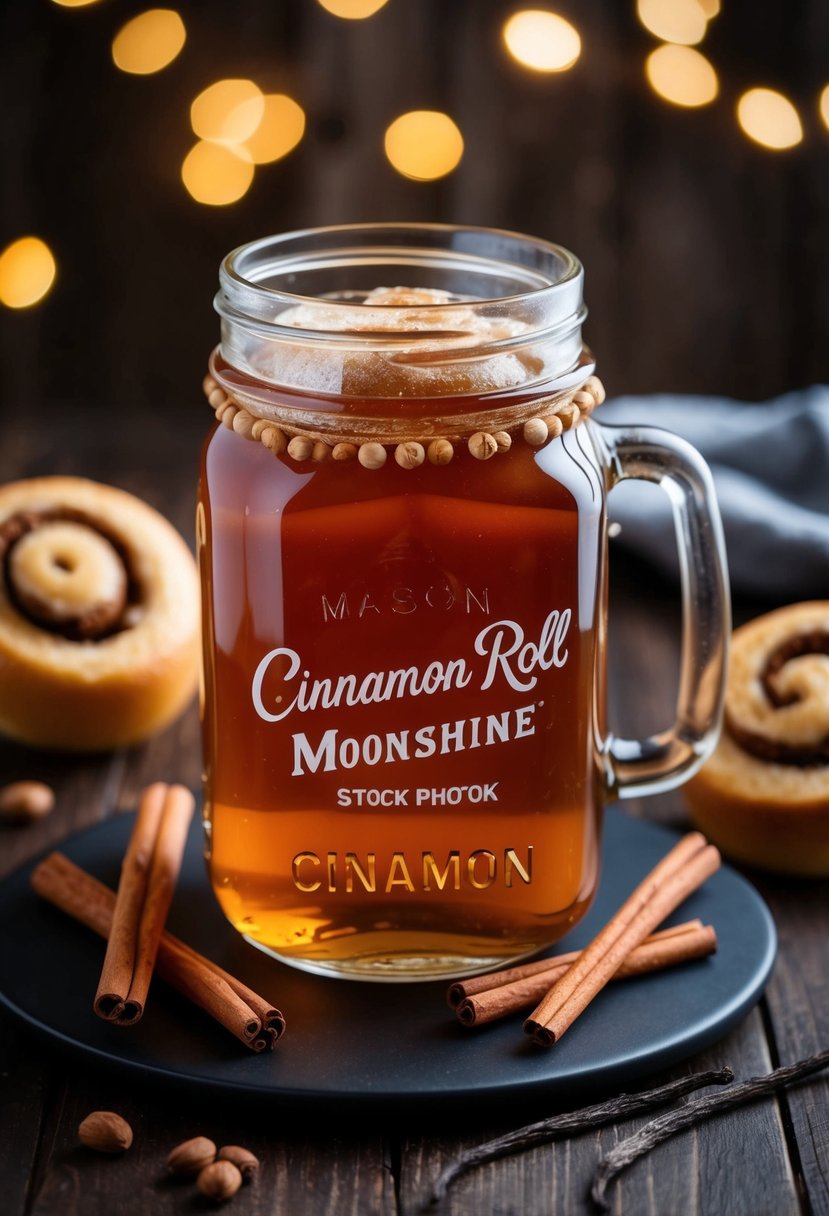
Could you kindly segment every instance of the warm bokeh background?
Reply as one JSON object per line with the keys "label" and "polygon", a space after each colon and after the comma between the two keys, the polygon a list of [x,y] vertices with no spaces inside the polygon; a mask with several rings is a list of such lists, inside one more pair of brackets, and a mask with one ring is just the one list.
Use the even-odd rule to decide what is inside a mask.
{"label": "warm bokeh background", "polygon": [[[113,39],[129,19],[148,10],[144,0],[5,0],[0,6],[2,166],[0,248],[30,233],[46,241],[58,264],[54,287],[37,305],[18,310],[0,306],[5,408],[42,412],[45,424],[75,403],[85,420],[105,409],[133,421],[171,404],[193,418],[202,409],[199,381],[218,328],[211,306],[219,259],[232,247],[258,235],[317,224],[378,219],[457,221],[510,227],[560,241],[583,258],[590,315],[587,332],[607,384],[616,392],[667,390],[719,392],[754,400],[829,376],[826,334],[829,317],[829,132],[820,112],[821,92],[829,81],[829,4],[816,0],[559,0],[548,7],[569,20],[581,36],[580,54],[569,69],[542,73],[519,63],[504,47],[503,23],[525,5],[488,0],[388,0],[367,20],[343,20],[314,0],[170,0],[187,28],[184,49],[162,70],[146,75],[127,74],[113,63]],[[303,138],[286,156],[256,168],[254,181],[239,200],[219,207],[195,201],[182,183],[182,163],[195,142],[189,107],[200,92],[220,78],[250,78],[267,94],[289,94],[306,115]],[[461,132],[465,151],[455,170],[434,181],[412,181],[390,166],[383,135],[395,117],[418,108],[448,113]],[[646,78],[646,59],[667,37],[694,38],[694,7],[702,11],[699,48],[716,71],[720,92],[709,104],[684,109],[659,96]],[[740,94],[756,85],[778,89],[796,105],[780,138],[803,139],[785,151],[766,148],[742,131],[735,111]],[[684,66],[668,63],[668,88],[684,88]],[[371,0],[338,0],[365,9]]]}

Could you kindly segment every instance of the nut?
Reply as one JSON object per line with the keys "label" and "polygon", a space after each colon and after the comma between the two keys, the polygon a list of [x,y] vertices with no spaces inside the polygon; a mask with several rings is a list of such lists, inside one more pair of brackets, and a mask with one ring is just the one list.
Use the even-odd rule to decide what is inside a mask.
{"label": "nut", "polygon": [[580,411],[578,406],[572,401],[559,408],[557,414],[565,431],[572,429],[579,421],[580,417]]}
{"label": "nut", "polygon": [[524,440],[531,446],[536,447],[540,447],[547,441],[549,434],[548,422],[541,418],[533,418],[525,422],[523,429]]}
{"label": "nut", "polygon": [[360,446],[358,452],[358,459],[361,465],[366,468],[375,470],[380,468],[386,463],[387,455],[385,448],[380,443],[374,442],[367,442]]}
{"label": "nut", "polygon": [[596,405],[600,405],[604,402],[606,394],[602,383],[596,376],[590,376],[585,382],[583,387],[586,392],[590,393],[594,400]]}
{"label": "nut", "polygon": [[245,1147],[232,1145],[234,1146],[224,1146],[219,1150],[218,1159],[232,1162],[239,1170],[245,1183],[249,1182],[255,1177],[260,1165],[258,1158]]}
{"label": "nut", "polygon": [[473,434],[468,441],[468,448],[472,456],[476,459],[484,461],[489,459],[499,451],[497,442],[493,436],[486,432],[479,431]]}
{"label": "nut", "polygon": [[594,408],[596,403],[593,396],[587,391],[577,391],[572,398],[572,403],[579,407],[580,412],[589,414]]}
{"label": "nut", "polygon": [[314,442],[306,436],[296,435],[290,441],[287,447],[288,455],[293,459],[300,462],[306,460],[311,456],[314,446]]}
{"label": "nut", "polygon": [[512,443],[512,439],[509,433],[504,431],[498,431],[493,434],[493,438],[495,439],[499,452],[509,451]]}
{"label": "nut", "polygon": [[263,446],[275,455],[279,455],[285,451],[288,445],[288,441],[287,437],[283,431],[275,426],[268,425],[260,430],[259,439]]}
{"label": "nut", "polygon": [[408,441],[398,444],[395,450],[395,460],[400,467],[406,469],[412,469],[417,467],[423,463],[426,454],[423,445],[418,442]]}
{"label": "nut", "polygon": [[454,449],[452,444],[448,439],[440,438],[432,441],[429,445],[427,453],[429,461],[434,465],[438,466],[442,466],[450,463],[454,455]]}
{"label": "nut", "polygon": [[88,1115],[79,1125],[78,1134],[81,1143],[86,1147],[97,1152],[110,1153],[119,1153],[129,1148],[133,1141],[133,1133],[129,1124],[117,1113],[106,1111],[96,1111]]}
{"label": "nut", "polygon": [[358,449],[356,445],[346,442],[336,443],[332,451],[332,458],[336,461],[345,461],[350,460],[357,456]]}
{"label": "nut", "polygon": [[216,1146],[214,1142],[204,1136],[199,1136],[186,1141],[180,1144],[169,1153],[166,1163],[169,1171],[173,1174],[180,1176],[195,1175],[216,1159]]}
{"label": "nut", "polygon": [[232,1197],[242,1184],[242,1174],[235,1164],[228,1160],[217,1160],[203,1168],[198,1176],[196,1185],[201,1194],[215,1202],[222,1202]]}
{"label": "nut", "polygon": [[52,812],[55,802],[54,792],[47,784],[37,781],[20,781],[8,785],[0,790],[0,819],[8,821],[33,822]]}
{"label": "nut", "polygon": [[246,438],[250,438],[256,419],[246,410],[240,409],[233,419],[233,431]]}

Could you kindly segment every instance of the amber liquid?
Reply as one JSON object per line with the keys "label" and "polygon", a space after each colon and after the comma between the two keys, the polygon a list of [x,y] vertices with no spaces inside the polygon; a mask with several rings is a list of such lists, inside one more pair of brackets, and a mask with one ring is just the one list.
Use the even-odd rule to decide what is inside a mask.
{"label": "amber liquid", "polygon": [[603,691],[603,482],[588,428],[581,426],[538,453],[522,443],[484,465],[460,449],[450,467],[401,470],[392,460],[375,472],[350,464],[295,464],[218,427],[204,447],[198,526],[205,613],[203,718],[206,764],[206,823],[210,877],[224,912],[241,933],[281,958],[312,970],[370,978],[424,978],[478,969],[524,956],[559,939],[585,913],[597,883],[597,838],[601,785],[596,757]]}

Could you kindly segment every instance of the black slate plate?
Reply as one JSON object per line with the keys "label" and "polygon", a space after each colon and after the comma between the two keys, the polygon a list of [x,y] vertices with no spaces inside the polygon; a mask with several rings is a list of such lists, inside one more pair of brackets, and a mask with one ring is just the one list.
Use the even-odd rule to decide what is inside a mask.
{"label": "black slate plate", "polygon": [[[254,1056],[205,1016],[157,983],[143,1021],[127,1031],[100,1022],[90,1009],[102,958],[101,940],[34,896],[29,887],[30,864],[0,884],[0,1003],[40,1033],[91,1058],[172,1080],[250,1095],[289,1097],[294,1101],[416,1102],[453,1099],[572,1098],[580,1091],[615,1088],[692,1055],[725,1035],[759,999],[773,963],[777,939],[770,913],[752,886],[726,866],[683,906],[674,921],[696,916],[715,924],[721,944],[717,955],[671,971],[609,986],[553,1050],[534,1049],[522,1035],[520,1016],[472,1032],[459,1027],[445,1005],[445,983],[378,984],[321,978],[280,965],[244,942],[224,919],[209,890],[204,871],[199,824],[193,824],[169,928],[273,1001],[287,1015],[288,1032],[273,1053]],[[669,830],[611,811],[606,815],[602,886],[592,910],[558,950],[584,946],[676,838]],[[60,848],[78,864],[114,887],[133,816],[120,816],[66,840]]]}

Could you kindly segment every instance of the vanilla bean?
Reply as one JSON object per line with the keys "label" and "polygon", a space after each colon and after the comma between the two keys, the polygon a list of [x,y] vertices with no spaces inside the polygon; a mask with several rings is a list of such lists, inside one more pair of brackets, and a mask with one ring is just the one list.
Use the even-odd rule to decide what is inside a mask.
{"label": "vanilla bean", "polygon": [[600,1161],[591,1191],[592,1202],[601,1211],[609,1211],[610,1206],[606,1198],[607,1187],[616,1176],[655,1147],[677,1133],[704,1120],[710,1116],[745,1105],[773,1094],[794,1082],[829,1067],[829,1049],[792,1065],[779,1068],[768,1074],[739,1083],[724,1092],[703,1096],[656,1117],[634,1134],[617,1145]]}
{"label": "vanilla bean", "polygon": [[603,1102],[571,1112],[553,1116],[509,1133],[468,1150],[447,1165],[438,1177],[429,1200],[431,1206],[439,1203],[455,1179],[475,1167],[562,1137],[568,1134],[577,1134],[669,1103],[697,1089],[713,1084],[728,1084],[733,1078],[733,1072],[727,1067],[720,1070],[692,1074],[658,1088],[631,1095],[623,1094]]}

